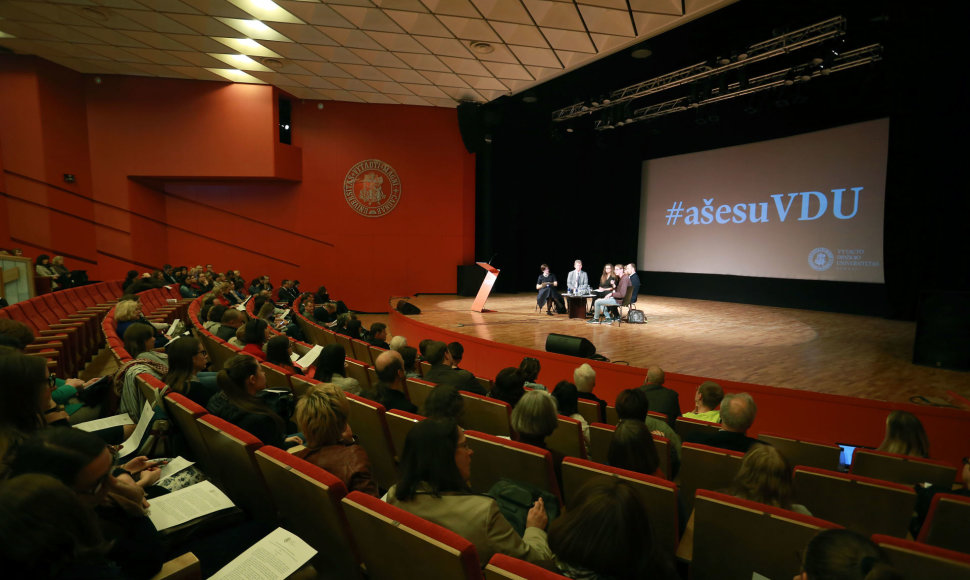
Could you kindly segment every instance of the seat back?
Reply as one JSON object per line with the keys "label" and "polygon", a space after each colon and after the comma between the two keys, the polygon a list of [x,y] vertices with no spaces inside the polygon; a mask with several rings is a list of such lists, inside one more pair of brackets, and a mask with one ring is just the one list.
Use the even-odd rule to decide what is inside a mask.
{"label": "seat back", "polygon": [[336,343],[344,348],[345,354],[348,358],[353,358],[354,356],[353,346],[350,337],[339,333],[334,333],[334,338]]}
{"label": "seat back", "polygon": [[481,493],[487,492],[491,486],[503,477],[531,484],[561,498],[559,486],[554,473],[551,453],[547,450],[483,433],[469,430],[465,432],[468,444],[474,453],[470,485],[474,491]]}
{"label": "seat back", "polygon": [[966,553],[970,553],[970,536],[967,532],[967,523],[970,519],[970,498],[952,494],[938,494],[933,497],[928,514],[919,533],[918,541],[942,548]]}
{"label": "seat back", "polygon": [[797,502],[805,505],[813,515],[839,524],[867,536],[876,533],[900,537],[906,536],[916,499],[915,490],[904,485],[880,480],[809,467],[800,466],[795,469],[793,480]]}
{"label": "seat back", "polygon": [[214,371],[218,371],[222,369],[225,363],[239,352],[238,350],[212,336],[212,335],[205,331],[200,331],[198,336],[209,356],[210,364],[209,370]]}
{"label": "seat back", "polygon": [[873,535],[872,540],[885,551],[894,569],[901,573],[904,578],[910,578],[922,580],[953,580],[959,578],[970,578],[970,555],[963,553],[916,542],[883,535]]}
{"label": "seat back", "polygon": [[887,453],[865,449],[856,449],[852,460],[851,473],[858,475],[912,485],[928,482],[941,487],[950,487],[955,479],[957,470],[955,466],[939,461]]}
{"label": "seat back", "polygon": [[679,417],[675,420],[674,429],[680,437],[682,441],[687,441],[689,435],[696,431],[709,432],[716,432],[720,429],[720,425],[716,423],[681,417]]}
{"label": "seat back", "polygon": [[318,384],[323,384],[312,377],[295,375],[290,377],[290,382],[293,392],[296,397],[302,397],[306,390]]}
{"label": "seat back", "polygon": [[235,503],[244,509],[258,521],[269,524],[274,524],[276,520],[276,509],[269,497],[265,484],[256,465],[254,455],[256,450],[263,446],[261,441],[250,433],[218,417],[211,415],[205,415],[197,419],[205,445],[209,449],[213,469],[221,486]]}
{"label": "seat back", "polygon": [[788,461],[790,466],[794,467],[799,465],[835,471],[839,466],[841,450],[838,446],[824,443],[800,440],[774,435],[762,434],[757,438],[774,446]]}
{"label": "seat back", "polygon": [[404,445],[407,435],[414,426],[425,418],[422,416],[404,411],[395,409],[390,411],[386,412],[385,417],[390,434],[395,453],[395,458],[399,463],[403,453]]}
{"label": "seat back", "polygon": [[192,459],[204,473],[213,474],[213,479],[216,479],[216,472],[211,468],[212,463],[209,451],[202,436],[197,419],[205,415],[207,410],[186,397],[176,392],[170,392],[165,395],[164,402],[166,412],[175,425],[187,444]]}
{"label": "seat back", "polygon": [[367,570],[367,577],[372,580],[425,580],[431,577],[442,580],[481,579],[478,556],[474,546],[470,541],[449,530],[361,492],[352,492],[341,500],[350,526],[359,547],[361,558]]}
{"label": "seat back", "polygon": [[[367,365],[372,365],[373,363],[370,352],[370,345],[365,341],[358,339],[351,339],[351,343],[353,352],[351,357]],[[352,354],[349,351],[348,356]]]}
{"label": "seat back", "polygon": [[586,419],[587,423],[591,425],[594,422],[603,422],[604,418],[601,414],[600,407],[598,402],[585,399],[578,399],[577,404],[578,412]]}
{"label": "seat back", "polygon": [[347,393],[346,396],[350,405],[350,410],[348,422],[362,447],[367,451],[373,471],[373,475],[382,489],[389,489],[399,478],[394,450],[385,418],[385,409],[381,404]]}
{"label": "seat back", "polygon": [[344,483],[326,470],[275,447],[265,446],[256,451],[256,463],[268,487],[273,500],[279,511],[281,525],[311,545],[317,552],[311,563],[322,578],[343,579],[358,579],[362,577],[354,543],[340,501],[347,493]]}
{"label": "seat back", "polygon": [[483,377],[475,376],[475,379],[479,385],[486,393],[490,393],[492,389],[493,385],[493,380]]}
{"label": "seat back", "polygon": [[608,455],[609,449],[616,427],[605,423],[589,423],[590,442],[589,457],[594,461],[604,464],[608,464]]}
{"label": "seat back", "polygon": [[356,379],[360,386],[365,391],[370,390],[371,386],[369,376],[366,369],[367,365],[361,361],[348,358],[346,360],[346,377]]}
{"label": "seat back", "polygon": [[381,347],[372,345],[368,345],[369,355],[369,359],[372,365],[376,365],[376,359],[387,350]]}
{"label": "seat back", "polygon": [[291,382],[288,373],[281,367],[277,365],[263,361],[260,362],[266,376],[266,382],[267,388],[274,389],[281,389],[288,392],[292,392]]}
{"label": "seat back", "polygon": [[756,573],[771,579],[791,578],[801,572],[802,555],[807,544],[820,530],[838,528],[836,524],[820,519],[706,490],[699,490],[694,505],[693,557],[690,565],[692,578],[750,579]]}
{"label": "seat back", "polygon": [[632,485],[648,511],[654,541],[657,542],[663,553],[673,554],[679,538],[678,515],[677,486],[671,482],[655,477],[575,458],[565,458],[562,465],[563,489],[566,508],[569,509],[576,506],[582,498],[578,492],[589,481],[599,479],[618,478]]}
{"label": "seat back", "polygon": [[534,564],[501,554],[494,554],[484,570],[484,580],[568,580],[568,577],[552,572]]}
{"label": "seat back", "polygon": [[156,379],[146,373],[140,373],[135,376],[135,382],[143,400],[149,402],[150,404],[154,404],[157,389],[153,385],[148,382],[147,378]]}
{"label": "seat back", "polygon": [[422,412],[424,411],[424,403],[431,391],[435,388],[434,384],[422,379],[412,378],[406,379],[406,387],[408,396],[411,402]]}
{"label": "seat back", "polygon": [[606,423],[612,425],[616,426],[619,421],[615,406],[610,405],[606,405],[605,410],[605,419]]}
{"label": "seat back", "polygon": [[684,443],[681,452],[680,484],[682,500],[689,514],[692,507],[695,493],[698,489],[715,490],[721,490],[730,486],[739,468],[743,457],[743,453],[702,445]]}
{"label": "seat back", "polygon": [[467,429],[484,432],[493,435],[507,437],[511,436],[511,427],[510,423],[511,407],[508,403],[464,391],[459,391],[464,399],[464,410],[463,417],[464,425]]}
{"label": "seat back", "polygon": [[587,455],[582,429],[582,425],[578,420],[558,414],[558,421],[556,430],[546,438],[546,444],[549,449],[554,450],[565,456],[586,459]]}

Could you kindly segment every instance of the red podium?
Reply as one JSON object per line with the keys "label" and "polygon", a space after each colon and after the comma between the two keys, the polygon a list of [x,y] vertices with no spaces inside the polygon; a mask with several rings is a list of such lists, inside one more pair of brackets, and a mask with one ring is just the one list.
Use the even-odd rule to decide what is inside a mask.
{"label": "red podium", "polygon": [[471,308],[475,312],[483,312],[485,303],[496,280],[500,270],[484,262],[476,262],[479,266],[486,270],[486,275]]}

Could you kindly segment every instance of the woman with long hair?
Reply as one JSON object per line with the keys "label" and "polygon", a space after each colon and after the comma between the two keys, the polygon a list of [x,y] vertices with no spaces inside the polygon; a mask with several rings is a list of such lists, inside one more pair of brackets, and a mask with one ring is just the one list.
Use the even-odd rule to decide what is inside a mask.
{"label": "woman with long hair", "polygon": [[206,373],[202,376],[208,363],[208,355],[204,347],[195,337],[186,336],[177,339],[167,346],[166,351],[168,358],[168,371],[163,380],[172,390],[185,396],[203,407],[207,405],[211,397],[219,390],[215,379],[216,373]]}
{"label": "woman with long hair", "polygon": [[651,432],[643,422],[628,419],[619,421],[609,447],[608,458],[609,465],[620,468],[662,478],[666,477],[660,468],[660,463]]}
{"label": "woman with long hair", "polygon": [[268,340],[266,344],[266,361],[282,368],[287,374],[294,375],[304,375],[303,371],[293,363],[291,356],[293,353],[292,343],[287,335],[276,335]]}
{"label": "woman with long hair", "polygon": [[326,345],[316,360],[315,379],[325,383],[331,383],[352,394],[359,395],[362,389],[359,383],[356,379],[344,376],[346,364],[346,353],[344,347],[338,344]]}
{"label": "woman with long hair", "polygon": [[887,417],[885,438],[877,450],[883,452],[905,455],[924,458],[929,458],[929,442],[923,426],[917,417],[909,412],[896,410],[891,412]]}
{"label": "woman with long hair", "polygon": [[43,358],[21,354],[10,347],[0,347],[0,376],[3,382],[0,392],[0,459],[10,447],[46,424],[44,412],[48,410],[53,403],[50,396],[49,375]]}
{"label": "woman with long hair", "polygon": [[244,326],[242,341],[245,345],[243,352],[252,356],[260,360],[266,360],[266,355],[262,346],[266,342],[268,334],[266,321],[256,318],[248,321]]}
{"label": "woman with long hair", "polygon": [[576,420],[580,422],[586,447],[588,450],[590,443],[589,426],[584,416],[579,413],[578,406],[578,390],[574,384],[565,380],[557,383],[552,393],[553,396],[556,400],[559,414]]}
{"label": "woman with long hair", "polygon": [[295,454],[319,466],[341,479],[350,491],[360,491],[378,497],[378,486],[371,474],[371,468],[367,453],[356,441],[347,423],[349,412],[349,404],[342,390],[333,385],[319,385],[308,390],[297,404],[295,416],[297,426],[306,439],[305,448]]}
{"label": "woman with long hair", "polygon": [[493,554],[500,553],[548,567],[552,564],[544,530],[548,520],[541,498],[535,502],[527,516],[525,533],[521,538],[500,512],[497,502],[490,497],[473,493],[467,484],[470,478],[472,451],[468,446],[463,430],[451,421],[424,420],[412,428],[406,439],[400,466],[401,478],[387,493],[388,503],[442,526],[464,537],[473,543],[482,566],[486,565]]}
{"label": "woman with long hair", "polygon": [[265,444],[282,448],[301,443],[299,437],[286,437],[286,423],[258,394],[266,388],[266,378],[263,370],[255,358],[245,354],[239,354],[228,360],[217,376],[220,392],[211,397],[207,406],[209,412],[247,431],[258,438]]}

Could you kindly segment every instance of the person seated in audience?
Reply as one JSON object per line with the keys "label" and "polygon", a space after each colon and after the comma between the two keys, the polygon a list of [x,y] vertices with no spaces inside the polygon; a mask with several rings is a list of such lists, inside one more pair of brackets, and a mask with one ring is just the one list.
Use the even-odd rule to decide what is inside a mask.
{"label": "person seated in audience", "polygon": [[186,276],[179,286],[179,291],[183,298],[195,298],[201,295],[202,289],[195,274],[191,274]]}
{"label": "person seated in audience", "polygon": [[125,279],[123,280],[121,284],[123,292],[128,293],[127,289],[135,282],[139,275],[138,271],[134,270],[127,271]]}
{"label": "person seated in audience", "polygon": [[426,352],[428,345],[435,341],[431,339],[422,339],[419,343],[418,347],[419,355],[419,361],[427,361],[427,357]]}
{"label": "person seated in audience", "polygon": [[123,337],[128,328],[133,324],[140,323],[148,326],[153,329],[154,347],[162,347],[171,339],[161,331],[167,329],[169,325],[161,322],[157,323],[152,322],[145,318],[142,312],[141,303],[137,300],[121,300],[115,307],[116,332],[118,337]]}
{"label": "person seated in audience", "polygon": [[460,365],[464,354],[464,348],[462,344],[456,341],[447,344],[447,351],[451,361],[451,367],[455,369],[460,369]]}
{"label": "person seated in audience", "polygon": [[533,357],[524,357],[520,363],[519,370],[525,381],[525,387],[537,390],[547,390],[545,386],[536,382],[541,369],[540,361]]}
{"label": "person seated in audience", "polygon": [[663,369],[658,366],[653,366],[648,369],[644,384],[640,388],[646,394],[649,401],[650,409],[657,413],[661,413],[667,416],[669,421],[673,422],[677,417],[681,416],[681,410],[679,404],[679,396],[677,392],[671,389],[664,387],[665,375]]}
{"label": "person seated in audience", "polygon": [[545,439],[552,434],[558,426],[558,412],[554,398],[548,392],[534,390],[526,392],[512,410],[511,419],[511,426],[515,434],[515,439],[520,442],[549,450],[552,456],[555,473],[561,489],[562,485],[561,465],[564,457],[560,452],[548,448]]}
{"label": "person seated in audience", "polygon": [[123,338],[124,348],[134,359],[123,363],[114,376],[114,385],[116,393],[120,394],[119,412],[128,414],[133,421],[137,423],[142,412],[145,401],[135,379],[138,374],[145,373],[151,375],[161,381],[169,372],[167,355],[153,351],[155,344],[154,330],[149,326],[138,322],[128,327]]}
{"label": "person seated in audience", "polygon": [[350,410],[348,401],[342,390],[333,385],[317,385],[307,391],[297,402],[295,416],[297,426],[306,439],[305,448],[297,451],[296,455],[326,470],[344,482],[348,491],[359,491],[378,497],[378,486],[371,473],[371,467],[367,453],[356,441],[347,422]]}
{"label": "person seated in audience", "polygon": [[424,376],[424,380],[436,384],[453,384],[461,390],[484,396],[488,393],[480,385],[472,373],[466,370],[453,368],[451,355],[445,343],[440,341],[431,341],[426,348],[427,361],[432,365]]}
{"label": "person seated in audience", "polygon": [[0,376],[4,377],[0,390],[0,459],[14,445],[50,422],[65,424],[68,417],[51,402],[47,370],[43,358],[25,355],[18,352],[12,347],[0,347]]}
{"label": "person seated in audience", "polygon": [[929,442],[922,424],[916,416],[908,412],[897,410],[889,414],[886,421],[886,433],[883,441],[877,449],[878,451],[923,458],[929,458]]}
{"label": "person seated in audience", "polygon": [[401,353],[406,374],[406,378],[421,378],[418,365],[418,351],[414,347],[404,346],[397,350]]}
{"label": "person seated in audience", "polygon": [[209,363],[208,355],[205,349],[197,339],[191,336],[184,336],[175,340],[166,347],[168,367],[168,373],[164,375],[164,382],[172,390],[185,396],[204,408],[211,398],[218,390],[218,386],[215,372],[204,372]]}
{"label": "person seated in audience", "polygon": [[407,346],[407,339],[402,335],[398,335],[393,337],[388,341],[389,345],[389,349],[394,350],[400,352],[401,348]]}
{"label": "person seated in audience", "polygon": [[347,331],[347,325],[352,317],[357,317],[352,313],[348,312],[337,315],[334,319],[331,328],[335,333],[342,334],[346,336],[350,336]]}
{"label": "person seated in audience", "polygon": [[226,296],[230,289],[230,284],[223,282],[219,282],[214,284],[211,294],[213,299],[214,304],[225,307],[229,307],[231,304],[231,300]]}
{"label": "person seated in audience", "polygon": [[574,385],[567,381],[559,381],[551,393],[556,400],[559,414],[579,421],[582,427],[583,437],[587,450],[590,444],[589,425],[585,418],[578,411],[578,391]]}
{"label": "person seated in audience", "polygon": [[245,324],[246,320],[246,314],[235,308],[227,308],[224,312],[220,320],[220,324],[218,328],[213,334],[223,340],[228,341],[234,337],[237,330]]}
{"label": "person seated in audience", "polygon": [[94,512],[83,504],[76,493],[55,478],[45,474],[23,474],[0,483],[0,547],[0,557],[5,575],[14,578],[118,578],[120,570],[105,556],[112,546],[103,537]]}
{"label": "person seated in audience", "polygon": [[597,402],[600,408],[599,414],[602,418],[605,415],[606,401],[600,398],[593,393],[593,389],[595,388],[596,374],[595,370],[588,363],[584,363],[574,370],[573,382],[577,388],[578,398]]}
{"label": "person seated in audience", "polygon": [[362,322],[352,313],[348,321],[347,321],[345,329],[343,333],[350,338],[359,340],[362,339],[363,333]]}
{"label": "person seated in audience", "polygon": [[344,376],[346,365],[346,353],[344,347],[338,344],[332,344],[324,347],[317,359],[316,365],[315,380],[336,385],[345,391],[355,395],[360,395],[362,389],[357,379]]}
{"label": "person seated in audience", "polygon": [[434,388],[425,400],[423,412],[424,416],[429,419],[438,419],[447,420],[462,426],[464,419],[464,400],[457,388],[452,385],[441,385]]}
{"label": "person seated in audience", "polygon": [[289,375],[304,375],[302,369],[295,365],[292,360],[293,348],[290,339],[285,335],[277,335],[267,341],[266,346],[266,361],[280,367]]}
{"label": "person seated in audience", "polygon": [[230,359],[218,374],[217,379],[220,391],[211,398],[206,408],[212,414],[234,424],[252,434],[265,444],[283,448],[302,443],[299,437],[287,437],[286,421],[272,410],[259,395],[266,387],[266,379],[264,371],[255,358],[246,354],[239,354]]}
{"label": "person seated in audience", "polygon": [[[105,556],[121,568],[120,573],[113,577],[132,578],[148,578],[159,570],[165,559],[165,549],[160,536],[146,514],[145,485],[139,485],[127,471],[128,465],[115,469],[111,452],[106,444],[95,435],[80,430],[55,427],[40,431],[17,447],[9,461],[9,475],[14,478],[26,474],[41,474],[52,476],[72,489],[86,507],[95,510],[100,531],[112,546]],[[146,474],[144,469],[135,475],[139,478],[154,483],[160,475],[160,470],[151,467]]]}
{"label": "person seated in audience", "polygon": [[674,476],[679,470],[682,442],[680,437],[672,427],[665,421],[649,415],[650,402],[641,388],[623,390],[617,397],[615,408],[619,420],[633,420],[643,423],[652,434],[666,438],[671,448],[671,475]]}
{"label": "person seated in audience", "polygon": [[277,294],[280,302],[286,304],[290,304],[300,296],[299,290],[295,287],[294,280],[283,280]]}
{"label": "person seated in audience", "polygon": [[485,566],[494,554],[499,553],[550,568],[552,555],[547,544],[545,528],[548,520],[541,498],[536,501],[527,516],[525,533],[521,538],[501,513],[494,498],[472,492],[469,487],[472,465],[472,451],[467,444],[464,431],[453,422],[434,420],[424,420],[414,426],[407,435],[400,465],[401,478],[387,493],[388,503],[448,529],[469,540],[475,547],[481,566]]}
{"label": "person seated in audience", "polygon": [[316,307],[313,294],[309,293],[304,293],[300,302],[299,310],[302,315],[308,318],[312,319],[314,310]]}
{"label": "person seated in audience", "polygon": [[249,294],[253,295],[257,295],[263,292],[271,292],[273,287],[270,281],[270,277],[265,275],[253,280],[249,288]]}
{"label": "person seated in audience", "polygon": [[666,479],[666,475],[660,468],[660,460],[656,450],[651,432],[643,422],[633,419],[625,419],[618,422],[609,447],[608,456],[608,464],[615,467]]}
{"label": "person seated in audience", "polygon": [[129,287],[123,289],[126,294],[138,294],[145,291],[162,287],[164,285],[160,280],[153,278],[151,273],[146,272],[134,280]]}
{"label": "person seated in audience", "polygon": [[242,341],[244,343],[243,352],[255,357],[259,360],[265,360],[266,356],[263,347],[268,337],[267,322],[261,319],[257,318],[248,321],[244,326],[244,331]]}
{"label": "person seated in audience", "polygon": [[203,324],[203,328],[207,330],[213,334],[217,334],[219,329],[221,326],[221,320],[228,308],[220,304],[214,304],[209,310],[207,314],[207,319]]}
{"label": "person seated in audience", "polygon": [[71,272],[64,264],[64,257],[59,255],[52,258],[50,268],[57,276],[56,280],[61,287],[69,287],[74,285]]}
{"label": "person seated in audience", "polygon": [[405,393],[405,377],[403,359],[397,351],[388,350],[380,354],[375,361],[374,367],[379,381],[372,390],[363,394],[366,398],[374,400],[384,406],[386,410],[397,409],[412,413],[417,413],[417,407],[409,401]]}
{"label": "person seated in audience", "polygon": [[784,456],[774,446],[763,444],[753,446],[745,455],[732,484],[726,493],[736,497],[765,504],[811,516],[811,512],[804,506],[793,502],[792,467]]}
{"label": "person seated in audience", "polygon": [[269,300],[264,300],[254,312],[256,313],[255,318],[263,320],[270,326],[275,326],[276,322],[275,318],[276,308],[275,304]]}
{"label": "person seated in audience", "polygon": [[747,452],[752,445],[763,444],[758,440],[747,436],[746,433],[755,420],[757,408],[753,398],[747,393],[725,395],[720,410],[721,422],[721,427],[719,431],[711,433],[698,431],[692,432],[686,442],[694,443],[743,452]]}
{"label": "person seated in audience", "polygon": [[337,320],[338,316],[336,312],[338,306],[333,302],[327,302],[321,303],[317,302],[315,307],[312,312],[312,319],[318,323],[326,325],[331,325]]}
{"label": "person seated in audience", "polygon": [[723,387],[712,381],[706,381],[700,384],[695,394],[695,405],[694,410],[683,414],[684,418],[694,419],[711,422],[720,423],[720,412],[718,408],[724,396]]}
{"label": "person seated in audience", "polygon": [[387,325],[381,322],[376,322],[371,325],[368,340],[369,344],[381,348],[390,349],[390,346],[387,341],[388,334],[387,331]]}
{"label": "person seated in audience", "polygon": [[654,543],[649,512],[632,484],[617,478],[588,480],[576,493],[579,502],[550,524],[548,539],[559,573],[570,578],[585,580],[674,580],[678,578],[670,555],[665,553]]}
{"label": "person seated in audience", "polygon": [[51,279],[51,289],[55,290],[61,287],[61,283],[60,276],[51,268],[50,257],[45,254],[40,254],[35,260],[35,272],[37,276],[45,277]]}
{"label": "person seated in audience", "polygon": [[236,329],[234,336],[227,341],[227,343],[241,350],[245,348],[246,344],[243,340],[245,336],[246,332],[246,327],[245,322],[238,327]]}
{"label": "person seated in audience", "polygon": [[796,576],[794,580],[903,580],[903,575],[895,570],[883,550],[868,538],[854,531],[843,529],[828,529],[821,531],[813,537],[805,550],[801,574]]}
{"label": "person seated in audience", "polygon": [[488,396],[495,399],[503,401],[507,403],[514,408],[526,392],[524,389],[524,379],[518,369],[514,367],[508,367],[499,371],[493,383],[492,389]]}

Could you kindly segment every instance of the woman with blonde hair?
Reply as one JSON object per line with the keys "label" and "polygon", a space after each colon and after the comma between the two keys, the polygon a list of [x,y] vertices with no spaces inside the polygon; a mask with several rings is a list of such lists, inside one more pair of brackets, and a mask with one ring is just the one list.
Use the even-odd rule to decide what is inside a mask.
{"label": "woman with blonde hair", "polygon": [[296,455],[328,471],[343,481],[349,491],[359,491],[378,497],[378,486],[372,475],[368,454],[357,442],[347,422],[349,414],[349,404],[343,391],[338,387],[328,384],[316,386],[308,390],[296,405],[295,419],[298,427],[306,439],[305,448]]}
{"label": "woman with blonde hair", "polygon": [[929,444],[924,428],[916,416],[908,412],[896,410],[891,412],[887,417],[885,438],[877,450],[883,452],[925,458],[929,458]]}

